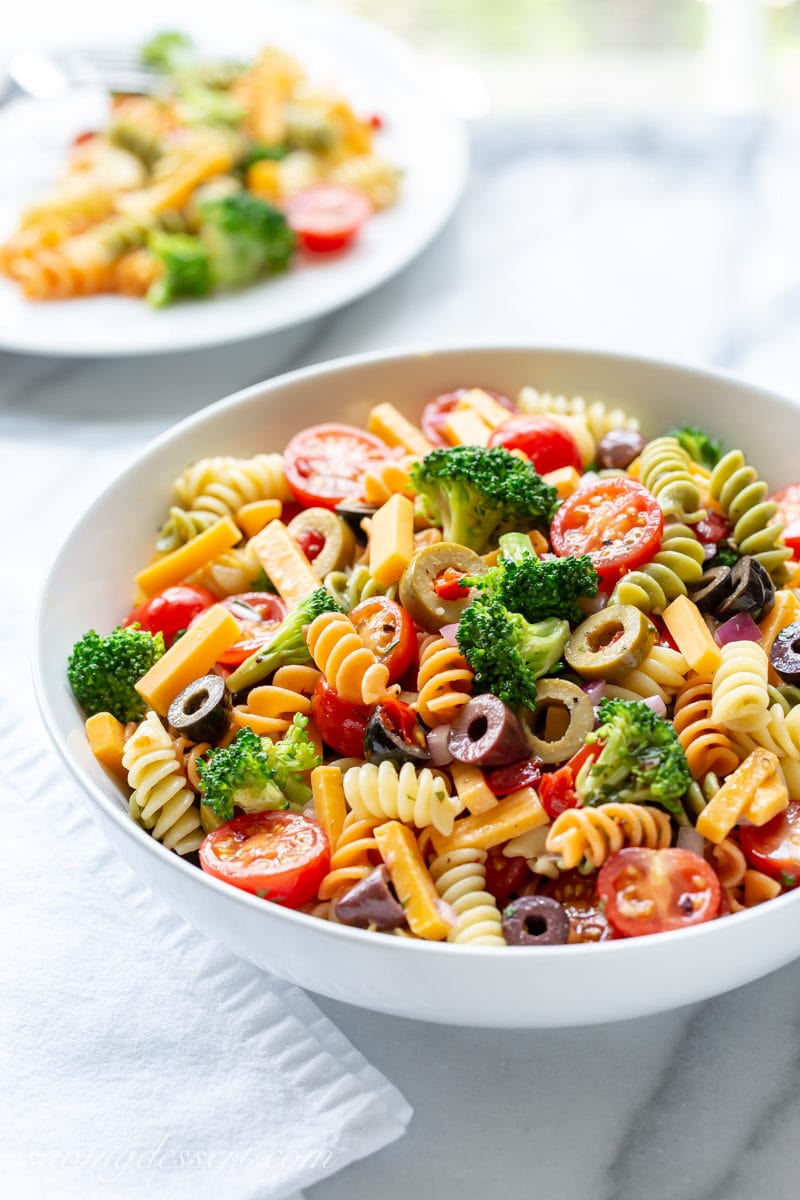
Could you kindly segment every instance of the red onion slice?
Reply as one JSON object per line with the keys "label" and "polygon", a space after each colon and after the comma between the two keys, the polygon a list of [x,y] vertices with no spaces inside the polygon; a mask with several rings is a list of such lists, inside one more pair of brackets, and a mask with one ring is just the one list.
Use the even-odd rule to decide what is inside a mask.
{"label": "red onion slice", "polygon": [[589,699],[593,707],[596,707],[605,695],[605,680],[597,680],[584,686],[583,690]]}
{"label": "red onion slice", "polygon": [[447,766],[453,759],[448,747],[449,725],[443,725],[432,729],[426,735],[427,744],[432,763],[436,766]]}
{"label": "red onion slice", "polygon": [[762,635],[760,629],[753,620],[749,613],[738,613],[723,624],[719,626],[715,634],[715,639],[719,645],[723,646],[736,641],[759,641]]}
{"label": "red onion slice", "polygon": [[678,830],[676,842],[678,848],[684,849],[696,854],[702,858],[704,854],[705,845],[703,836],[694,827],[688,826],[681,826]]}
{"label": "red onion slice", "polygon": [[663,718],[666,714],[667,710],[665,702],[658,696],[651,696],[649,697],[643,698],[643,702],[657,714]]}
{"label": "red onion slice", "polygon": [[457,647],[457,633],[459,626],[459,622],[447,624],[441,627],[440,632],[441,637],[452,647]]}

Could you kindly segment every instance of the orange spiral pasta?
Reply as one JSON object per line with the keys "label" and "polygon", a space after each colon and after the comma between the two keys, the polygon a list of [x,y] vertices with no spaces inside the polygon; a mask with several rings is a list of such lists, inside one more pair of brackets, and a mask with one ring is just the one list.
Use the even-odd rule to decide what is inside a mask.
{"label": "orange spiral pasta", "polygon": [[90,232],[69,239],[52,249],[44,249],[34,257],[15,260],[15,275],[27,298],[37,300],[64,299],[112,291],[114,280],[114,263]]}
{"label": "orange spiral pasta", "polygon": [[412,494],[409,467],[417,460],[412,456],[407,456],[402,459],[390,459],[383,463],[372,466],[365,472],[363,483],[365,500],[370,504],[381,505],[396,493]]}
{"label": "orange spiral pasta", "polygon": [[443,638],[435,634],[425,638],[421,643],[417,684],[419,694],[415,706],[423,720],[430,726],[450,723],[470,698],[473,673],[462,655]]}
{"label": "orange spiral pasta", "polygon": [[316,617],[306,632],[307,645],[316,665],[324,674],[327,681],[345,701],[358,704],[373,704],[388,690],[389,670],[364,643],[347,617],[338,612],[325,612]]}
{"label": "orange spiral pasta", "polygon": [[660,809],[636,804],[611,802],[596,808],[572,808],[561,813],[554,822],[546,839],[546,851],[559,855],[566,869],[576,868],[584,856],[592,867],[599,868],[608,857],[625,846],[642,846],[653,849],[663,849],[671,845],[671,828],[669,815]]}
{"label": "orange spiral pasta", "polygon": [[291,725],[294,715],[298,713],[309,715],[311,711],[310,695],[321,672],[309,667],[281,667],[275,674],[272,684],[254,688],[250,691],[245,704],[235,706],[232,715],[233,724],[238,728],[248,727],[260,736],[281,737]]}
{"label": "orange spiral pasta", "polygon": [[747,869],[746,859],[740,847],[730,838],[726,838],[719,844],[713,847],[712,853],[712,863],[723,887],[727,889],[739,886],[743,882]]}
{"label": "orange spiral pasta", "polygon": [[343,828],[336,845],[332,852],[329,872],[322,881],[318,894],[319,901],[332,900],[369,874],[380,861],[380,855],[373,833],[374,828],[381,823],[382,818],[365,819],[350,811],[345,818]]}
{"label": "orange spiral pasta", "polygon": [[709,771],[719,776],[725,776],[736,769],[740,761],[740,756],[733,742],[722,727],[711,720],[712,694],[711,675],[692,675],[676,697],[673,722],[680,743],[686,755],[688,766],[694,778],[701,782]]}

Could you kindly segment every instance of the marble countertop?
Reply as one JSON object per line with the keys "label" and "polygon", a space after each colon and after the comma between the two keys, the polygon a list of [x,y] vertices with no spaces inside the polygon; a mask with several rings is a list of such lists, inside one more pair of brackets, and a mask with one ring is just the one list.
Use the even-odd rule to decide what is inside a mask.
{"label": "marble countertop", "polygon": [[[754,118],[663,127],[618,122],[485,120],[472,126],[473,164],[468,191],[453,222],[421,260],[370,297],[310,327],[236,347],[139,361],[65,361],[0,354],[0,524],[11,591],[24,605],[71,519],[139,446],[174,421],[221,396],[280,371],[344,354],[420,343],[528,342],[623,350],[734,370],[765,385],[800,395],[796,374],[800,327],[800,283],[798,139],[788,131]],[[360,1197],[539,1195],[569,1200],[783,1200],[796,1196],[796,1148],[800,1122],[800,962],[729,995],[691,1009],[615,1025],[543,1033],[475,1031],[404,1022],[321,1000],[321,1007],[414,1104],[415,1116],[406,1137],[308,1192],[314,1200]],[[25,522],[20,480],[34,479],[53,495],[52,519],[33,531]]]}

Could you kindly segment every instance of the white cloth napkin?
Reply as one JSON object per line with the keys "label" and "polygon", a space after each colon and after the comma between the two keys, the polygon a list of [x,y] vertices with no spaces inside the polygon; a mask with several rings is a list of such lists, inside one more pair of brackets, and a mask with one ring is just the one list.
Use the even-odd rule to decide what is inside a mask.
{"label": "white cloth napkin", "polygon": [[399,1092],[355,1050],[301,990],[253,968],[187,926],[137,879],[104,841],[48,744],[38,721],[28,677],[26,629],[13,612],[0,613],[4,675],[0,705],[0,781],[4,831],[0,889],[0,1173],[6,1195],[91,1199],[95,1197],[212,1200],[280,1200],[402,1135],[412,1111]]}

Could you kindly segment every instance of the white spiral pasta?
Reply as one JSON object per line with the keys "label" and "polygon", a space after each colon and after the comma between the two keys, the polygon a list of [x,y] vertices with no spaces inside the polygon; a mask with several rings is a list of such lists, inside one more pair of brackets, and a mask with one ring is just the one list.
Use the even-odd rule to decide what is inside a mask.
{"label": "white spiral pasta", "polygon": [[358,189],[366,194],[375,209],[380,210],[388,207],[395,203],[398,197],[402,172],[395,166],[375,153],[370,153],[346,158],[335,167],[330,177],[334,182]]}
{"label": "white spiral pasta", "polygon": [[680,652],[669,647],[655,645],[639,667],[622,678],[618,686],[606,683],[605,694],[610,697],[630,698],[631,693],[639,699],[657,697],[666,703],[682,688],[690,668],[686,660]]}
{"label": "white spiral pasta", "polygon": [[768,717],[769,699],[767,688],[769,663],[765,652],[758,642],[736,641],[723,646],[721,650],[721,663],[713,677],[711,718],[714,723],[727,727],[731,731],[750,733],[765,725]]}
{"label": "white spiral pasta", "polygon": [[183,855],[198,849],[204,838],[200,815],[193,792],[186,784],[174,743],[155,712],[150,711],[125,743],[122,761],[133,793],[130,798],[129,809],[131,816],[169,849]]}
{"label": "white spiral pasta", "polygon": [[367,763],[346,770],[343,779],[345,797],[351,809],[362,819],[375,818],[401,821],[421,829],[432,826],[445,837],[452,833],[455,818],[463,808],[457,796],[450,795],[447,781],[427,767],[418,772],[412,763],[406,763],[398,770],[392,762],[385,761],[380,764]]}
{"label": "white spiral pasta", "polygon": [[502,932],[502,918],[494,898],[485,888],[486,867],[486,852],[474,849],[458,849],[436,858],[430,865],[430,872],[441,900],[452,908],[456,915],[456,921],[447,936],[449,942],[460,944],[505,946],[506,942]]}
{"label": "white spiral pasta", "polygon": [[796,706],[787,712],[781,704],[775,703],[765,712],[763,721],[747,731],[734,734],[734,741],[744,753],[748,754],[759,745],[776,755],[791,799],[800,801],[800,706]]}
{"label": "white spiral pasta", "polygon": [[171,509],[169,519],[161,529],[157,546],[159,550],[168,551],[181,544],[187,532],[192,536],[220,518],[233,515],[244,505],[258,500],[275,499],[285,502],[292,496],[283,471],[283,456],[277,453],[255,455],[248,459],[220,456],[204,458],[188,467],[173,483],[174,496],[178,503]]}
{"label": "white spiral pasta", "polygon": [[206,565],[192,576],[192,582],[207,589],[218,599],[249,592],[253,589],[257,580],[262,577],[263,567],[248,543],[243,546],[231,548]]}
{"label": "white spiral pasta", "polygon": [[552,415],[577,416],[584,417],[591,433],[597,442],[613,429],[639,430],[639,423],[637,419],[630,416],[620,407],[610,407],[601,401],[587,401],[581,396],[569,397],[538,392],[534,387],[527,386],[522,388],[517,398],[517,404],[522,411]]}

